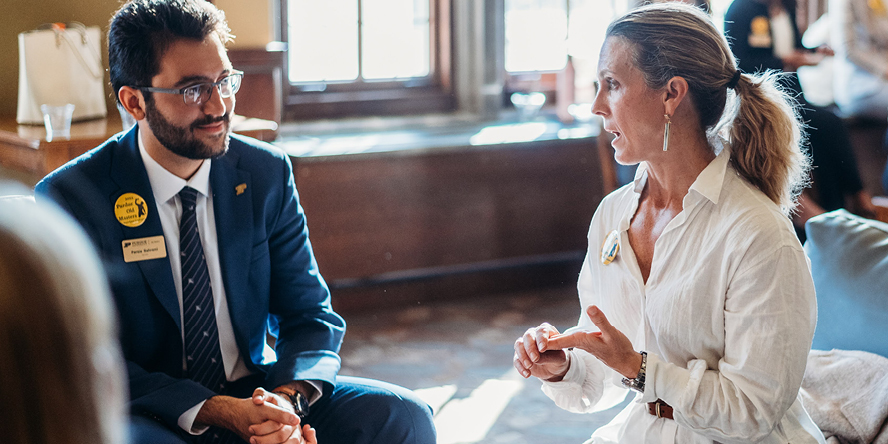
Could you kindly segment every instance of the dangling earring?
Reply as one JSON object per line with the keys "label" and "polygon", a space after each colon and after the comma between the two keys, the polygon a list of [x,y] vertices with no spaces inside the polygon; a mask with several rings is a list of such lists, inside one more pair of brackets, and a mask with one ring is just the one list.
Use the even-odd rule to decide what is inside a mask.
{"label": "dangling earring", "polygon": [[671,118],[669,114],[663,114],[666,119],[665,127],[664,136],[663,150],[664,152],[668,150],[669,137],[671,121]]}

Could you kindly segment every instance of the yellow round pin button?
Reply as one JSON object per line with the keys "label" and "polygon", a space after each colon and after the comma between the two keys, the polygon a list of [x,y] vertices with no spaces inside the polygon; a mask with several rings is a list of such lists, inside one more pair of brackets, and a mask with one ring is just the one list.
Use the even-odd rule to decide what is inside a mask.
{"label": "yellow round pin button", "polygon": [[751,22],[750,26],[752,34],[757,35],[766,35],[770,33],[770,21],[768,17],[762,16],[756,16]]}
{"label": "yellow round pin button", "polygon": [[147,204],[142,197],[134,193],[125,193],[118,198],[114,207],[115,216],[120,223],[128,227],[137,227],[144,223],[148,214]]}
{"label": "yellow round pin button", "polygon": [[616,229],[608,234],[601,248],[601,261],[604,265],[608,265],[615,260],[620,248],[620,234]]}

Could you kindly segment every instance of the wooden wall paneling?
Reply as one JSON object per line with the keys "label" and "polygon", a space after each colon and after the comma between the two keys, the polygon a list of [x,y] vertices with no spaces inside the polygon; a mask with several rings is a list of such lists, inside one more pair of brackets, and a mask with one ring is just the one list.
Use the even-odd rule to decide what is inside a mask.
{"label": "wooden wall paneling", "polygon": [[584,140],[540,142],[488,147],[294,159],[295,174],[320,270],[333,289],[347,287],[356,280],[400,272],[417,277],[433,270],[460,270],[471,272],[473,264],[489,264],[506,259],[527,258],[531,261],[547,257],[581,257],[586,248],[586,235],[592,214],[603,195],[598,156],[594,139]]}

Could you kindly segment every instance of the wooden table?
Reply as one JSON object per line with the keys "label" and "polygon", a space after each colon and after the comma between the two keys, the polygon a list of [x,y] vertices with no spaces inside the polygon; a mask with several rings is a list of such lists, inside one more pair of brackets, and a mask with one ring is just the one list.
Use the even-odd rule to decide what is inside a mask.
{"label": "wooden table", "polygon": [[[70,137],[47,140],[45,127],[33,125],[18,125],[13,116],[0,116],[0,165],[11,170],[42,177],[70,160],[95,147],[123,129],[120,118],[116,111],[104,119],[80,122],[72,124]],[[277,124],[272,121],[235,116],[232,127],[235,132],[266,141],[273,141],[277,135]]]}

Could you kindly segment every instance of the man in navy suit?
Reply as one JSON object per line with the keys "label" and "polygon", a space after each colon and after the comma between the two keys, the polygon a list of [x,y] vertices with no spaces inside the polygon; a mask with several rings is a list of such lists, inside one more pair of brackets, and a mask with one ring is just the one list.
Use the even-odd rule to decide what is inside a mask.
{"label": "man in navy suit", "polygon": [[109,33],[111,83],[120,104],[139,122],[135,128],[114,137],[47,176],[36,187],[38,198],[49,197],[79,220],[103,256],[120,318],[120,339],[129,375],[133,442],[198,442],[303,443],[317,440],[322,443],[435,443],[435,432],[430,408],[405,388],[373,380],[336,376],[341,364],[338,354],[346,324],[331,308],[329,291],[317,268],[288,157],[273,146],[230,133],[230,122],[242,74],[232,68],[224,46],[231,38],[222,12],[203,0],[134,0],[121,7],[112,20]]}

